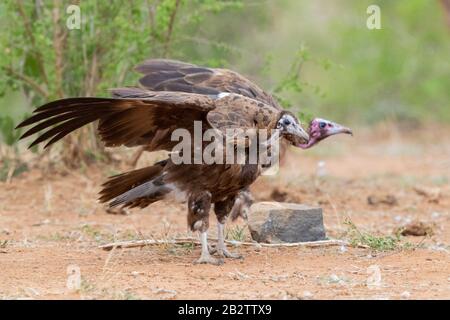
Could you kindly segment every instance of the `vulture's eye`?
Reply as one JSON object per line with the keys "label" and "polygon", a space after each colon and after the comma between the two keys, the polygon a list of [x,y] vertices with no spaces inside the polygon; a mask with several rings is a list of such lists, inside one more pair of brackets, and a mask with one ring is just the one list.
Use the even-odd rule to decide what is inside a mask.
{"label": "vulture's eye", "polygon": [[326,127],[326,123],[324,122],[320,122],[319,125],[319,127],[323,129],[324,128]]}
{"label": "vulture's eye", "polygon": [[292,122],[288,119],[284,119],[283,123],[285,124],[283,125],[290,125],[291,123]]}

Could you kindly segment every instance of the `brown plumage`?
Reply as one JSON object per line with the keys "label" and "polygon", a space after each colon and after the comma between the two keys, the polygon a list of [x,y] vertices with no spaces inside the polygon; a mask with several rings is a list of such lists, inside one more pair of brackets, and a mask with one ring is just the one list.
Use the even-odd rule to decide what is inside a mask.
{"label": "brown plumage", "polygon": [[140,85],[145,88],[154,91],[170,91],[185,92],[205,94],[218,94],[222,92],[235,93],[262,102],[280,110],[282,109],[273,97],[248,79],[233,71],[225,69],[203,67],[179,61],[163,59],[150,59],[137,66],[135,70],[145,75],[139,81]]}
{"label": "brown plumage", "polygon": [[[149,181],[151,181],[156,177],[160,176],[168,161],[167,159],[156,163],[152,166],[139,169],[129,172],[110,177],[102,186],[103,187],[101,191],[99,200],[104,203],[109,201]],[[130,207],[138,207],[143,208],[160,199],[156,196],[149,199],[141,198],[137,198],[125,204]]]}
{"label": "brown plumage", "polygon": [[22,139],[56,125],[37,138],[30,147],[47,140],[46,148],[71,132],[91,122],[99,120],[98,132],[102,140],[108,148],[123,145],[130,147],[141,145],[145,145],[148,151],[163,150],[171,150],[176,143],[170,140],[171,132],[178,128],[188,129],[193,135],[194,121],[203,121],[205,129],[214,128],[221,131],[236,128],[251,129],[249,128],[261,129],[273,126],[283,112],[267,105],[234,93],[224,97],[178,92],[153,92],[135,88],[115,89],[114,92],[120,92],[123,98],[91,98],[87,97],[63,99],[51,102],[36,109],[34,115],[19,124],[17,128],[36,124],[21,136]]}
{"label": "brown plumage", "polygon": [[[179,61],[164,59],[150,59],[137,66],[135,70],[145,75],[139,79],[139,84],[145,88],[154,91],[172,91],[205,94],[218,94],[222,92],[234,93],[242,95],[271,106],[275,109],[282,110],[281,106],[277,102],[273,97],[248,79],[233,71],[219,68],[211,68],[203,67]],[[300,139],[292,136],[290,140],[282,139],[280,143],[280,160],[282,160],[289,144],[298,144]],[[248,208],[241,200],[235,207],[233,213],[237,215],[245,216]],[[151,147],[142,146],[132,161],[132,165],[135,166],[143,151],[151,151]],[[125,92],[113,91],[113,95],[117,97],[126,97]],[[237,198],[247,199],[250,194],[248,190]]]}
{"label": "brown plumage", "polygon": [[[164,60],[150,60],[136,68],[146,75],[139,81],[144,88],[121,88],[112,90],[113,98],[98,98],[84,97],[63,99],[51,102],[36,109],[33,116],[22,122],[18,127],[33,125],[21,138],[38,133],[43,133],[32,142],[31,146],[47,141],[45,147],[59,140],[71,132],[91,122],[98,121],[98,133],[105,145],[111,147],[124,145],[128,147],[143,146],[149,151],[162,150],[170,151],[180,142],[170,139],[174,129],[186,129],[194,137],[194,121],[201,122],[203,132],[211,128],[223,136],[228,135],[227,129],[245,129],[255,133],[263,129],[272,134],[276,128],[287,138],[307,139],[308,137],[293,114],[281,109],[269,95],[245,78],[229,70],[203,68],[184,63]],[[175,164],[170,158],[151,166],[112,177],[103,185],[99,200],[114,206],[145,207],[170,195],[181,196],[188,201],[188,224],[192,230],[199,230],[202,235],[202,255],[198,262],[217,264],[221,261],[211,257],[207,249],[206,234],[209,224],[209,211],[212,203],[215,209],[219,224],[219,240],[217,251],[222,257],[235,257],[225,249],[223,238],[223,224],[227,215],[246,198],[240,192],[247,189],[261,173],[260,164],[249,164],[248,159],[242,164],[205,164]],[[226,145],[226,149],[238,146]],[[193,151],[188,157],[194,158]]]}

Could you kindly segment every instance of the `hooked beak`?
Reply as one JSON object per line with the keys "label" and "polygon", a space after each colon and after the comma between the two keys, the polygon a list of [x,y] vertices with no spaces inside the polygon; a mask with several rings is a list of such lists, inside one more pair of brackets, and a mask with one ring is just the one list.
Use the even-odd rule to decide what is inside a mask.
{"label": "hooked beak", "polygon": [[342,126],[338,124],[334,123],[333,129],[332,127],[329,131],[328,130],[330,136],[333,135],[344,133],[344,134],[348,134],[353,136],[353,133],[351,129],[347,127]]}

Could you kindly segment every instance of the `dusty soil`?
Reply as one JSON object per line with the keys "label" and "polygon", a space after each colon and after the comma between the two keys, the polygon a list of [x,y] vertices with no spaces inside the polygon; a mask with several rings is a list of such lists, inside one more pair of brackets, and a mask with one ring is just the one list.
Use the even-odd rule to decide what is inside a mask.
{"label": "dusty soil", "polygon": [[[394,249],[342,247],[306,248],[277,248],[239,247],[231,249],[245,255],[245,260],[227,260],[223,266],[193,265],[193,261],[199,254],[199,247],[168,245],[104,251],[97,246],[116,240],[147,239],[166,239],[187,236],[184,204],[161,202],[142,210],[133,210],[127,215],[109,214],[95,201],[101,182],[119,168],[93,166],[83,170],[54,173],[34,168],[9,182],[0,182],[0,297],[6,299],[23,298],[46,299],[191,299],[349,299],[450,299],[450,139],[450,130],[423,128],[400,132],[391,127],[381,127],[371,132],[359,131],[354,138],[340,137],[326,141],[312,151],[295,150],[289,154],[279,174],[272,177],[261,177],[253,187],[253,193],[258,200],[275,199],[322,206],[328,237],[355,240],[345,221],[351,220],[360,231],[375,237],[395,236],[396,231],[412,223],[421,223],[427,227],[427,236],[404,236]],[[243,221],[228,225],[228,237],[249,236]],[[211,235],[215,234],[214,220],[212,216]],[[144,165],[149,159],[144,157],[139,165]],[[323,164],[318,175],[318,164],[321,160]],[[82,282],[77,291],[77,278]]]}

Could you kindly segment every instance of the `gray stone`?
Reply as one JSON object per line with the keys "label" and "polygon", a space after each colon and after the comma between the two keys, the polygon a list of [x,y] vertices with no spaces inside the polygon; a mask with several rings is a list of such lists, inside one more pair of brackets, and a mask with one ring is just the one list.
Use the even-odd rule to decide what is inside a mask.
{"label": "gray stone", "polygon": [[279,243],[286,242],[291,243],[296,242],[317,241],[326,239],[326,236],[323,221],[322,209],[317,207],[310,207],[306,205],[291,203],[267,202],[260,202],[252,205],[250,209],[250,213],[248,221],[248,226],[253,240],[266,243]]}

